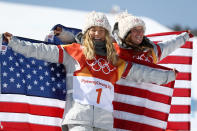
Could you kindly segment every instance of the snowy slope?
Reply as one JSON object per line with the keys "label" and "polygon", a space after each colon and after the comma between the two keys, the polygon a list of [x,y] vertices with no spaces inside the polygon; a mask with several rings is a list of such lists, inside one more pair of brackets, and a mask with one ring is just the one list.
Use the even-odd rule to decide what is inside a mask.
{"label": "snowy slope", "polygon": [[[44,38],[44,37],[55,24],[62,24],[66,26],[71,27],[82,28],[85,16],[88,12],[78,11],[74,10],[62,9],[50,8],[46,7],[32,6],[18,4],[13,4],[2,2],[0,2],[0,15],[1,17],[0,32],[3,32],[7,31],[19,36],[23,36],[41,40],[45,39]],[[154,33],[158,32],[171,31],[171,30],[151,19],[146,17],[142,17],[142,18],[145,22],[147,26],[147,29],[146,34]],[[114,23],[114,16],[110,14],[106,14],[112,26]]]}

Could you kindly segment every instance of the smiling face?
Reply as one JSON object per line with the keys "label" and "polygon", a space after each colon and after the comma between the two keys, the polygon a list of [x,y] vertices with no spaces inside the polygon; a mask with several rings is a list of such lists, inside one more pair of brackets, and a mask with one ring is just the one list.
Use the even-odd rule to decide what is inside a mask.
{"label": "smiling face", "polygon": [[104,28],[97,26],[93,26],[95,27],[91,27],[89,30],[89,34],[91,39],[96,40],[100,40],[104,41],[105,39],[106,34],[106,30]]}
{"label": "smiling face", "polygon": [[134,44],[138,45],[142,43],[144,34],[144,30],[142,26],[138,26],[133,28],[132,28],[128,36],[130,40],[131,43]]}

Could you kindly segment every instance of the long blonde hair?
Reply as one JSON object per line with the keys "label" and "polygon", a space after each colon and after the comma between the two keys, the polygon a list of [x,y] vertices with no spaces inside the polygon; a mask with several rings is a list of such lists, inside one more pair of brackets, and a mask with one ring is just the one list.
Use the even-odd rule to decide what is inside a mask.
{"label": "long blonde hair", "polygon": [[[83,52],[86,58],[86,59],[90,60],[94,59],[95,55],[95,52],[93,43],[92,38],[91,40],[89,33],[89,29],[83,36]],[[108,31],[106,30],[105,29],[106,33],[105,39],[106,41],[107,56],[107,60],[114,65],[116,65],[118,61],[118,57],[115,49],[113,43],[112,45],[112,40],[110,36]]]}

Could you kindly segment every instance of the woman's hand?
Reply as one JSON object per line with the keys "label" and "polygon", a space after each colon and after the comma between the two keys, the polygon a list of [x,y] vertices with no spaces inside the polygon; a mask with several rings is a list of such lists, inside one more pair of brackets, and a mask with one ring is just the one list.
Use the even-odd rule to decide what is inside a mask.
{"label": "woman's hand", "polygon": [[185,31],[189,34],[190,38],[194,37],[194,36],[191,32],[191,30],[190,30]]}
{"label": "woman's hand", "polygon": [[173,70],[175,74],[176,78],[178,76],[176,75],[180,72],[178,71],[177,71],[174,67]]}
{"label": "woman's hand", "polygon": [[10,41],[12,36],[14,36],[10,33],[6,32],[3,34],[4,40],[3,38],[3,42],[9,43],[9,41]]}

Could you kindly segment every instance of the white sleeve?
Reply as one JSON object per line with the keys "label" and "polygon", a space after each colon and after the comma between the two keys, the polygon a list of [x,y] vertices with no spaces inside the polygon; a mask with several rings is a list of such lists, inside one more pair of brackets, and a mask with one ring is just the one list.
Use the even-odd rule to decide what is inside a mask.
{"label": "white sleeve", "polygon": [[166,84],[174,80],[175,80],[175,75],[174,71],[170,70],[166,70],[154,68],[147,66],[139,64],[133,63],[126,77],[124,78],[127,80],[131,80],[141,83],[141,82],[150,83],[155,83],[160,85],[161,84]]}
{"label": "white sleeve", "polygon": [[183,33],[171,39],[161,42],[158,43],[159,46],[161,50],[161,55],[160,60],[161,60],[166,57],[171,53],[177,49],[178,48],[185,44],[185,43],[189,38],[189,34],[186,32]]}
{"label": "white sleeve", "polygon": [[54,63],[58,63],[59,57],[59,50],[57,46],[55,45],[47,45],[43,43],[34,43],[21,40],[20,40],[17,38],[13,36],[9,43],[7,44],[16,52],[22,54],[27,57],[33,57],[37,59],[43,60]]}

